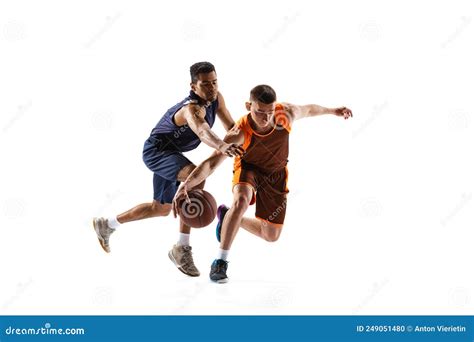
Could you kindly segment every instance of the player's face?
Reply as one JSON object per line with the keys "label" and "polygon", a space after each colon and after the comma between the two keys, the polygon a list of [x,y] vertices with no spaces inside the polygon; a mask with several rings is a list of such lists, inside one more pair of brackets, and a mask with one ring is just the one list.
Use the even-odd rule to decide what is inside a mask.
{"label": "player's face", "polygon": [[275,111],[275,103],[267,104],[262,103],[257,101],[251,101],[250,104],[250,110],[253,121],[261,128],[265,128],[269,127],[272,123],[272,117]]}
{"label": "player's face", "polygon": [[215,72],[211,72],[209,73],[204,73],[198,74],[196,83],[191,83],[191,88],[198,96],[207,101],[216,101],[218,93],[218,89],[217,76]]}

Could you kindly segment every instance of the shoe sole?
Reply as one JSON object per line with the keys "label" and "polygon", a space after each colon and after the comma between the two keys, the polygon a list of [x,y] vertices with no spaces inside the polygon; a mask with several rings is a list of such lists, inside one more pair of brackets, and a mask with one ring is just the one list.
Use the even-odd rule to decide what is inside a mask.
{"label": "shoe sole", "polygon": [[99,229],[99,228],[96,223],[96,219],[93,219],[93,226],[97,236],[99,242],[102,248],[106,253],[110,253],[110,248],[107,249],[107,247],[105,245],[104,239],[100,236]]}
{"label": "shoe sole", "polygon": [[187,272],[180,266],[178,264],[172,254],[170,250],[168,253],[169,258],[178,269],[179,270],[184,274],[191,277],[197,277],[201,275],[199,274],[191,274]]}
{"label": "shoe sole", "polygon": [[223,279],[221,279],[216,281],[212,280],[211,281],[218,284],[224,284],[228,282],[230,280],[227,278]]}

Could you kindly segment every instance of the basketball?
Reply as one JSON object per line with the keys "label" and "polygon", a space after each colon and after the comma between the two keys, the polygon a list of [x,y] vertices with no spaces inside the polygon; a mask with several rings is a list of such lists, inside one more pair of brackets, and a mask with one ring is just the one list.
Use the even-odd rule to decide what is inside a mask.
{"label": "basketball", "polygon": [[191,202],[192,203],[187,203],[185,199],[181,200],[178,204],[178,211],[180,217],[184,223],[194,228],[200,228],[208,226],[213,221],[216,216],[217,210],[217,206],[216,201],[210,193],[204,190],[199,189],[195,189],[188,192],[188,196]]}

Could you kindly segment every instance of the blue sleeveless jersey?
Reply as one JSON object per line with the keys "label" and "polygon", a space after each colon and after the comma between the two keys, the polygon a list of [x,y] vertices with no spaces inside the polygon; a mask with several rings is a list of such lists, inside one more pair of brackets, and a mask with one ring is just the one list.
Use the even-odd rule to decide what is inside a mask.
{"label": "blue sleeveless jersey", "polygon": [[[165,151],[163,150],[185,152],[195,149],[201,142],[199,138],[191,129],[188,125],[178,126],[174,123],[174,115],[184,106],[191,103],[198,103],[204,101],[192,91],[190,91],[190,95],[167,111],[152,131],[149,139],[157,144],[160,150]],[[215,121],[216,113],[218,106],[218,100],[216,99],[206,107],[205,119],[211,128]]]}

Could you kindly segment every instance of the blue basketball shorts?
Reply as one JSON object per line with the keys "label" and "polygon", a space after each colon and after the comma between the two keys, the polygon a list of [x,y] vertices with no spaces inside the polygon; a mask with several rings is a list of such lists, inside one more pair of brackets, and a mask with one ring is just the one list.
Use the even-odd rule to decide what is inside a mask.
{"label": "blue basketball shorts", "polygon": [[179,171],[184,167],[193,163],[180,152],[169,150],[161,150],[157,139],[151,136],[145,142],[143,150],[143,160],[145,164],[153,173],[153,186],[154,192],[153,199],[163,204],[167,203],[171,203],[179,187],[180,183],[177,179]]}

